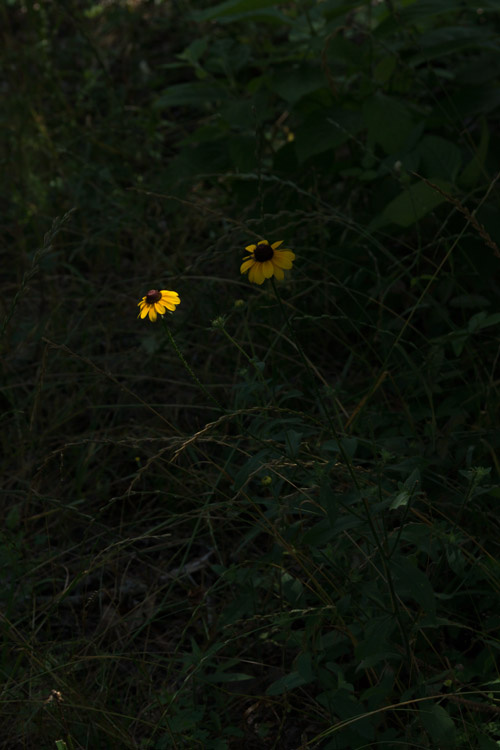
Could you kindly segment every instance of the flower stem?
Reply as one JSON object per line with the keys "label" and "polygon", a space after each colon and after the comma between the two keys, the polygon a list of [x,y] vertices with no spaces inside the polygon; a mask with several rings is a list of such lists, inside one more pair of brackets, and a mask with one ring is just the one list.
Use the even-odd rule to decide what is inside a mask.
{"label": "flower stem", "polygon": [[[289,331],[291,339],[294,343],[301,359],[311,380],[315,393],[328,421],[334,437],[337,441],[339,445],[339,449],[348,467],[350,466],[350,462],[344,454],[344,451],[340,444],[338,432],[334,424],[320,391],[317,386],[315,375],[311,366],[294,331],[281,299],[274,277],[270,279],[276,298],[278,302],[287,327]],[[353,480],[357,486],[357,480],[353,474]]]}
{"label": "flower stem", "polygon": [[363,504],[369,526],[379,553],[386,578],[395,617],[399,625],[408,660],[412,659],[408,637],[402,621],[393,583],[391,571],[388,564],[388,558],[382,544],[373,520],[368,502],[357,477],[350,459],[341,441],[339,433],[329,412],[316,382],[315,375],[294,331],[284,307],[274,277],[270,277],[271,283],[292,340],[309,375],[318,400],[322,408],[338,446],[339,452],[348,470],[350,476]]}
{"label": "flower stem", "polygon": [[198,378],[184,357],[176,342],[172,333],[165,320],[165,327],[170,342],[183,366],[200,389],[219,410],[224,412],[225,411],[221,404],[217,400],[205,387]]}
{"label": "flower stem", "polygon": [[224,327],[219,328],[225,336],[238,350],[247,361],[255,370],[257,375],[262,382],[265,382],[261,369],[258,366],[254,358],[250,357],[240,344],[234,339]]}

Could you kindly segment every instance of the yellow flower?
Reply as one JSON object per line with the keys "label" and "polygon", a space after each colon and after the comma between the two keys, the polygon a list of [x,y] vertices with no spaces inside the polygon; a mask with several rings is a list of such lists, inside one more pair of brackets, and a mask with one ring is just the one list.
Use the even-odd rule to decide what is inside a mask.
{"label": "yellow flower", "polygon": [[139,317],[143,319],[149,314],[149,317],[152,322],[156,322],[157,314],[163,315],[167,310],[171,311],[175,311],[176,306],[180,304],[180,299],[178,293],[174,291],[164,290],[159,291],[154,289],[148,292],[142,299],[138,305],[140,309]]}
{"label": "yellow flower", "polygon": [[242,275],[248,271],[248,277],[250,282],[262,284],[266,278],[270,278],[274,275],[278,281],[284,279],[284,273],[283,269],[291,269],[295,256],[293,252],[287,249],[277,250],[283,241],[275,242],[271,246],[267,240],[263,240],[256,244],[248,245],[245,249],[250,255],[245,258],[240,268]]}

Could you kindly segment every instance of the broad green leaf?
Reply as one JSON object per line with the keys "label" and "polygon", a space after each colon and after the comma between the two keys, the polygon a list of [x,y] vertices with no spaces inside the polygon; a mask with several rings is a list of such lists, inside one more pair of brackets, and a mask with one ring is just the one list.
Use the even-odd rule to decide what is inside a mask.
{"label": "broad green leaf", "polygon": [[291,429],[286,431],[285,438],[286,452],[288,457],[293,459],[297,456],[300,446],[303,435],[303,433]]}
{"label": "broad green leaf", "polygon": [[443,707],[433,702],[423,702],[419,704],[419,713],[420,719],[435,746],[444,747],[455,747],[455,726],[449,715]]}
{"label": "broad green leaf", "polygon": [[[418,182],[405,189],[405,191],[386,206],[381,215],[375,218],[370,225],[370,230],[379,229],[390,224],[396,224],[403,227],[409,227],[421,219],[446,200],[444,196],[425,182]],[[432,182],[448,194],[452,191],[452,185],[442,180],[436,179]]]}
{"label": "broad green leaf", "polygon": [[254,136],[240,135],[233,134],[229,140],[229,154],[236,168],[242,172],[249,172],[257,168],[257,158],[255,148],[255,140]]}
{"label": "broad green leaf", "polygon": [[337,148],[351,138],[362,126],[361,119],[359,113],[339,110],[328,114],[321,115],[317,113],[312,114],[301,124],[295,129],[295,145],[299,161],[302,162],[311,156]]}
{"label": "broad green leaf", "polygon": [[327,80],[321,68],[316,65],[308,64],[302,64],[300,65],[290,66],[277,72],[269,79],[269,86],[271,90],[278,94],[281,98],[290,103],[298,102],[304,96],[318,89],[324,88],[328,88]]}
{"label": "broad green leaf", "polygon": [[303,544],[310,545],[314,548],[318,548],[322,547],[333,539],[339,536],[339,532],[336,528],[332,528],[332,525],[329,519],[324,519],[305,531],[302,538]]}
{"label": "broad green leaf", "polygon": [[367,625],[363,640],[360,640],[355,649],[355,656],[358,661],[356,672],[368,668],[388,659],[401,659],[401,655],[396,652],[392,643],[394,639],[393,634],[397,627],[395,619],[393,616],[382,615],[384,616],[373,618]]}
{"label": "broad green leaf", "polygon": [[267,688],[266,693],[268,695],[280,695],[284,693],[289,692],[303,685],[313,681],[313,678],[306,678],[298,671],[294,671],[280,678],[274,682]]}
{"label": "broad green leaf", "polygon": [[454,53],[472,47],[479,47],[483,49],[498,49],[498,37],[494,32],[480,28],[475,28],[471,26],[446,26],[446,27],[428,32],[422,36],[420,44],[421,50],[409,60],[410,65],[416,66],[433,59]]}
{"label": "broad green leaf", "polygon": [[481,121],[481,133],[479,142],[476,153],[464,169],[458,180],[459,185],[464,188],[474,187],[476,185],[484,171],[484,166],[488,150],[490,137],[490,132],[486,118],[482,116]]}
{"label": "broad green leaf", "polygon": [[163,109],[176,106],[200,106],[204,107],[208,104],[224,100],[229,98],[229,93],[227,87],[216,85],[212,83],[196,81],[196,82],[178,84],[167,89],[158,98],[154,104],[155,109]]}
{"label": "broad green leaf", "polygon": [[[388,10],[382,13],[379,18],[379,26],[377,29],[377,34],[386,34],[393,33],[410,24],[415,24],[424,25],[425,21],[429,27],[435,16],[453,11],[463,11],[463,3],[459,0],[410,0],[405,2],[401,3],[396,14]],[[499,9],[495,5],[495,0],[490,0],[490,2],[482,3],[481,8]]]}
{"label": "broad green leaf", "polygon": [[411,493],[404,489],[396,494],[389,505],[389,509],[396,509],[403,506],[407,505],[411,497]]}
{"label": "broad green leaf", "polygon": [[497,742],[491,738],[483,734],[477,735],[477,737],[479,750],[498,750],[499,746]]}
{"label": "broad green leaf", "polygon": [[251,474],[255,473],[262,464],[265,459],[263,455],[260,453],[249,458],[241,468],[237,472],[234,478],[233,487],[236,491],[243,487]]}
{"label": "broad green leaf", "polygon": [[379,83],[382,84],[386,83],[391,77],[397,65],[397,59],[395,55],[389,55],[382,58],[375,67],[373,74],[374,79]]}
{"label": "broad green leaf", "polygon": [[368,130],[368,148],[372,151],[376,144],[380,145],[386,154],[393,154],[398,152],[406,146],[414,127],[414,118],[407,106],[401,100],[381,94],[377,94],[364,102],[363,109],[363,118]]}
{"label": "broad green leaf", "polygon": [[417,602],[424,612],[432,618],[435,618],[436,612],[436,607],[434,591],[428,578],[416,565],[406,558],[401,557],[391,562],[391,569],[395,578],[395,585],[396,593],[404,600],[412,599]]}
{"label": "broad green leaf", "polygon": [[253,679],[253,676],[245,673],[233,672],[235,673],[218,671],[213,674],[204,675],[204,680],[207,682],[216,684],[219,683],[236,682],[240,682],[247,681]]}
{"label": "broad green leaf", "polygon": [[362,671],[368,669],[388,660],[395,661],[401,661],[402,655],[394,650],[389,650],[379,651],[371,654],[362,659],[358,664],[356,668],[356,672]]}
{"label": "broad green leaf", "polygon": [[463,309],[489,306],[491,303],[485,296],[478,294],[461,294],[449,300],[449,305],[456,308]]}
{"label": "broad green leaf", "polygon": [[423,174],[433,181],[437,178],[454,182],[462,163],[462,158],[460,149],[454,143],[439,136],[431,135],[426,135],[419,143],[416,150],[422,161]]}
{"label": "broad green leaf", "polygon": [[303,595],[304,589],[302,582],[288,573],[284,572],[281,577],[281,584],[284,597],[292,607],[299,607],[300,599]]}
{"label": "broad green leaf", "polygon": [[8,529],[12,530],[16,529],[19,525],[22,515],[22,503],[17,503],[11,507],[8,511],[5,519],[5,523]]}
{"label": "broad green leaf", "polygon": [[358,448],[358,441],[356,438],[347,437],[340,439],[340,448],[338,441],[334,439],[329,439],[322,444],[322,449],[327,451],[329,453],[337,453],[342,449],[349,458],[353,458]]}
{"label": "broad green leaf", "polygon": [[196,39],[180,53],[176,55],[178,59],[183,60],[196,65],[201,57],[207,50],[209,42],[209,36],[205,36],[198,39]]}
{"label": "broad green leaf", "polygon": [[194,11],[193,16],[195,21],[200,22],[204,21],[226,19],[246,13],[253,12],[263,9],[271,8],[280,4],[273,0],[227,0],[227,1],[201,11]]}
{"label": "broad green leaf", "polygon": [[468,332],[472,334],[481,329],[500,323],[500,313],[497,313],[489,315],[488,316],[486,312],[482,311],[475,315],[469,320],[468,327]]}
{"label": "broad green leaf", "polygon": [[313,669],[313,666],[311,654],[307,652],[301,652],[296,659],[295,664],[297,672],[308,682],[312,681],[317,677]]}
{"label": "broad green leaf", "polygon": [[464,86],[451,96],[449,101],[444,101],[438,106],[447,112],[451,122],[458,117],[462,118],[473,115],[486,114],[495,110],[500,106],[500,86],[496,85],[479,85],[475,85]]}

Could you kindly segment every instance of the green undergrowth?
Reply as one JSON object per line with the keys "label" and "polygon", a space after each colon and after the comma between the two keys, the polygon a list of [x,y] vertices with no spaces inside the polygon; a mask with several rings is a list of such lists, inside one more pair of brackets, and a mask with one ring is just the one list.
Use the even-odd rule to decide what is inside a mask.
{"label": "green undergrowth", "polygon": [[[222,2],[8,0],[1,5],[2,245],[0,313],[0,464],[2,472],[0,748],[54,749],[357,750],[364,748],[498,749],[500,735],[499,654],[499,284],[500,27],[497,3],[447,0],[376,2],[233,0]],[[239,270],[247,246],[261,239],[282,243],[297,256],[284,280],[253,284]],[[156,323],[137,319],[138,301],[153,288],[178,291],[182,304]]]}

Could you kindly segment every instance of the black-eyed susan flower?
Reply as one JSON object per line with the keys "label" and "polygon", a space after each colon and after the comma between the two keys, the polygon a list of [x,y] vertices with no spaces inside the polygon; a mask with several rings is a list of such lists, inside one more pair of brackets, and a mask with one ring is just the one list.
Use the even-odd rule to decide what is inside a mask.
{"label": "black-eyed susan flower", "polygon": [[283,241],[275,242],[271,246],[267,240],[263,240],[256,244],[252,244],[245,247],[245,249],[249,254],[244,260],[239,270],[243,274],[248,271],[248,277],[250,282],[262,284],[266,278],[270,278],[274,275],[278,281],[284,279],[284,269],[291,269],[295,256],[293,252],[287,249],[278,249]]}
{"label": "black-eyed susan flower", "polygon": [[174,291],[162,290],[161,291],[153,289],[146,294],[138,304],[140,308],[139,317],[143,319],[149,315],[150,321],[155,322],[158,314],[163,315],[167,310],[172,312],[175,311],[176,306],[180,304],[180,299],[178,293]]}

